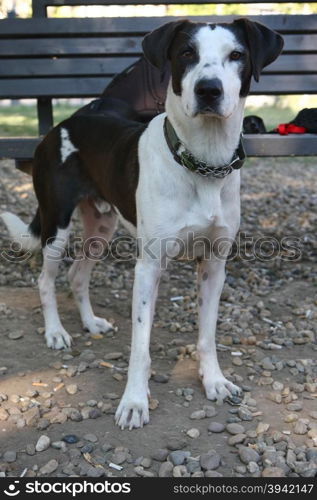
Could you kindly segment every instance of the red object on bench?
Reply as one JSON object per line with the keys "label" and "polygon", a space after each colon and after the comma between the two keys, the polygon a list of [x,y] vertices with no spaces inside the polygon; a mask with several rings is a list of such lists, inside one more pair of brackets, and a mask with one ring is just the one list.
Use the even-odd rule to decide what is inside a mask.
{"label": "red object on bench", "polygon": [[291,124],[280,124],[276,130],[275,131],[279,133],[281,135],[286,135],[294,133],[297,134],[302,134],[307,132],[307,129],[304,127],[295,125],[290,123]]}

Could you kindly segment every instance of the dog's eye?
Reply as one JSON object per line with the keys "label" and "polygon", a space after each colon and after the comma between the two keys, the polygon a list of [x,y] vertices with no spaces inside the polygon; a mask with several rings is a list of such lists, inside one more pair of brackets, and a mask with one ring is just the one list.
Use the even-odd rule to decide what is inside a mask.
{"label": "dog's eye", "polygon": [[234,61],[235,61],[239,60],[242,56],[242,53],[238,51],[232,51],[230,55],[230,59]]}
{"label": "dog's eye", "polygon": [[193,58],[195,54],[195,53],[194,49],[190,48],[186,48],[182,53],[182,57],[189,59]]}

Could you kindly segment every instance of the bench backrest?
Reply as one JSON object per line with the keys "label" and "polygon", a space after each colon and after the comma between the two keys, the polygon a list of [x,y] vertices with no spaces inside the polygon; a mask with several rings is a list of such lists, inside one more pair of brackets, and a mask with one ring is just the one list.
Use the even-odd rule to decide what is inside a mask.
{"label": "bench backrest", "polygon": [[[52,123],[51,98],[56,97],[94,97],[99,95],[114,76],[135,61],[141,55],[141,41],[146,33],[164,23],[176,19],[172,17],[100,18],[73,18],[69,19],[45,18],[47,5],[69,5],[146,4],[207,3],[202,1],[188,0],[137,0],[130,2],[123,0],[105,1],[91,0],[33,0],[33,19],[5,19],[0,21],[0,99],[9,98],[37,98],[41,125],[39,133],[46,133]],[[253,82],[251,93],[272,95],[287,94],[308,94],[317,92],[317,15],[262,15],[249,17],[265,24],[281,33],[285,40],[285,47],[282,55],[271,65],[264,70],[259,83]],[[212,22],[229,22],[238,16],[190,16],[192,20]],[[222,3],[234,3],[229,1]]]}

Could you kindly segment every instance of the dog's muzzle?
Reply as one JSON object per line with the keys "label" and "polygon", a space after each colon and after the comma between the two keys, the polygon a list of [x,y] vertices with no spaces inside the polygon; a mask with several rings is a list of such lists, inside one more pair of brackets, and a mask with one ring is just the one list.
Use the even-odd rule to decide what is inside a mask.
{"label": "dog's muzzle", "polygon": [[195,86],[194,91],[196,97],[197,103],[197,109],[199,113],[216,113],[220,103],[223,97],[223,88],[222,83],[217,77],[212,79],[202,79],[197,82]]}

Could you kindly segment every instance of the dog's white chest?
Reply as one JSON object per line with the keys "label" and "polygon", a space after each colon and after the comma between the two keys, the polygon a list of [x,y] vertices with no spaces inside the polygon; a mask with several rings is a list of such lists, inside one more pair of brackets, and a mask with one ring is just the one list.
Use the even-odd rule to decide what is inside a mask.
{"label": "dog's white chest", "polygon": [[219,185],[215,185],[196,190],[190,196],[185,198],[186,205],[185,210],[180,211],[175,207],[177,213],[175,230],[177,235],[183,239],[186,238],[190,247],[191,238],[207,237],[211,242],[213,239],[222,235],[224,236],[228,234],[228,220],[226,220],[224,206],[221,197],[221,189]]}

